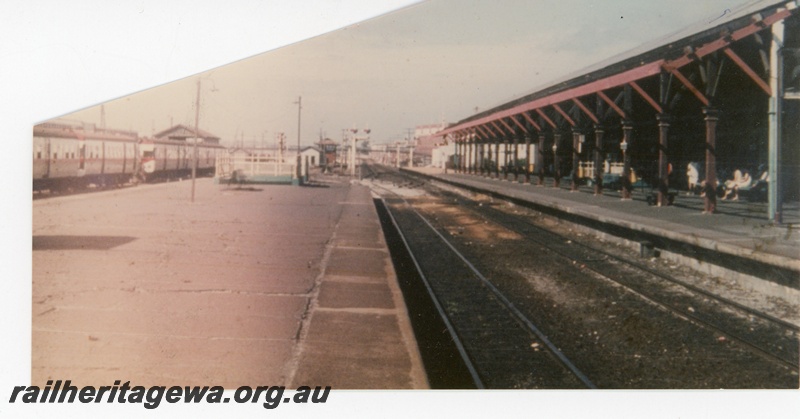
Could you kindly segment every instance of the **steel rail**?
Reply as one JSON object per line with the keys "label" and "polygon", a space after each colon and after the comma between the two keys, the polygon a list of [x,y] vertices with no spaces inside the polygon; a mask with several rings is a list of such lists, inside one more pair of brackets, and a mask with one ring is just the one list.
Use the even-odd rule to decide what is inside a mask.
{"label": "steel rail", "polygon": [[[560,349],[535,325],[488,279],[445,237],[420,213],[403,197],[395,194],[390,190],[379,185],[374,185],[389,192],[396,196],[440,238],[448,247],[476,276],[517,320],[530,330],[565,367],[589,389],[597,389],[596,385],[566,357]],[[437,305],[437,309],[441,308],[438,301],[423,274],[404,237],[401,232],[401,237],[413,260],[417,269],[424,279],[426,287]],[[399,226],[389,212],[394,226],[400,231]],[[448,321],[448,331],[451,326]],[[444,316],[446,316],[443,312],[439,312]],[[461,352],[462,347],[458,347]]]}
{"label": "steel rail", "polygon": [[458,256],[503,304],[510,312],[532,332],[537,336],[550,351],[555,356],[588,388],[593,389],[598,389],[586,375],[581,372],[549,339],[541,330],[537,327],[518,309],[514,305],[511,301],[507,299],[503,293],[489,280],[460,252],[422,215],[415,209],[411,207],[412,211],[435,232],[440,239]]}
{"label": "steel rail", "polygon": [[387,213],[393,225],[401,239],[415,267],[435,307],[443,321],[472,379],[478,389],[486,389],[475,367],[448,316],[434,292],[417,259],[413,254],[406,238],[389,208],[384,199],[380,200],[387,209]]}
{"label": "steel rail", "polygon": [[[585,243],[579,242],[558,233],[545,229],[534,224],[523,218],[519,220],[531,227],[566,240],[570,240],[575,244],[621,262],[632,266],[643,271],[671,282],[677,285],[681,286],[730,306],[734,307],[749,314],[780,325],[796,333],[800,333],[800,326],[794,324],[726,298],[680,280],[672,276],[659,272],[637,262],[614,254]],[[510,228],[506,222],[505,224],[506,228]],[[536,242],[542,244],[541,240]],[[503,224],[501,221],[496,222]]]}
{"label": "steel rail", "polygon": [[[581,260],[566,253],[554,249],[550,243],[535,239],[531,234],[525,234],[525,238],[544,247],[563,258],[576,262],[589,262],[584,264],[588,268],[599,275],[623,287],[656,305],[660,306],[699,325],[716,331],[726,337],[741,343],[773,360],[790,367],[796,368],[800,367],[798,362],[785,359],[754,343],[733,333],[715,325],[697,316],[679,309],[671,305],[644,294],[640,291],[611,277],[597,269],[591,267],[591,263],[599,260]],[[741,310],[747,313],[777,324],[796,333],[800,329],[795,325],[706,291],[664,274],[656,272],[648,268],[636,263],[574,240],[570,238],[535,225],[526,220],[520,220],[535,229],[565,240],[570,240],[572,244],[576,244],[658,277],[666,280],[724,304]],[[508,223],[493,217],[492,221],[505,227],[513,230]],[[481,213],[481,211],[497,210],[484,208],[480,210],[473,208],[473,212]]]}

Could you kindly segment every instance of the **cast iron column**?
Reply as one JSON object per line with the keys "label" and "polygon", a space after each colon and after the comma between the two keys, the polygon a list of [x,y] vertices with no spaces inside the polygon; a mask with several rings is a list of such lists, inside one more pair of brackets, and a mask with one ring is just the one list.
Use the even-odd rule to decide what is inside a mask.
{"label": "cast iron column", "polygon": [[466,136],[462,138],[461,144],[460,161],[461,173],[467,173],[467,168],[468,150],[467,152],[468,144],[468,139]]}
{"label": "cast iron column", "polygon": [[492,161],[492,144],[488,142],[487,142],[485,146],[486,148],[486,153],[487,155],[486,160],[484,163],[484,176],[488,177],[492,177],[492,168],[490,165]]}
{"label": "cast iron column", "polygon": [[603,142],[604,130],[601,125],[595,125],[595,136],[594,171],[594,195],[602,195],[603,191],[603,187],[602,183],[603,179],[604,169],[602,156],[603,152]]}
{"label": "cast iron column", "polygon": [[545,156],[544,158],[545,142],[546,137],[544,132],[540,132],[538,138],[538,147],[535,167],[537,171],[539,180],[538,183],[539,186],[544,186],[545,168]]}
{"label": "cast iron column", "polygon": [[508,168],[509,156],[509,145],[506,139],[504,137],[503,144],[503,179],[506,180],[508,179],[508,172],[509,166]]}
{"label": "cast iron column", "polygon": [[500,143],[500,138],[496,138],[495,147],[495,158],[494,171],[497,179],[501,178],[500,177],[500,161],[499,157]]}
{"label": "cast iron column", "polygon": [[[461,169],[461,157],[460,153],[461,145],[460,138],[456,138],[455,147],[455,158],[454,165],[455,171],[456,173],[460,173]],[[399,150],[398,152],[398,166],[399,164]],[[399,149],[399,145],[397,145],[398,151]]]}
{"label": "cast iron column", "polygon": [[519,159],[518,160],[519,139],[517,135],[514,136],[514,140],[513,147],[514,145],[513,156],[514,177],[514,181],[517,182],[519,177],[518,163]]}
{"label": "cast iron column", "polygon": [[465,165],[466,145],[466,141],[465,137],[462,137],[460,142],[459,163],[459,173],[464,173],[465,171]]}
{"label": "cast iron column", "polygon": [[476,137],[473,141],[473,155],[474,159],[473,166],[473,173],[475,174],[479,174],[480,170],[480,166],[479,164],[480,160],[479,155],[480,146],[478,138]]}
{"label": "cast iron column", "polygon": [[477,138],[473,138],[472,143],[472,149],[471,153],[472,161],[471,173],[473,174],[477,174],[478,172],[478,140]]}
{"label": "cast iron column", "polygon": [[[458,137],[454,137],[454,147],[453,166],[454,172],[457,173],[459,172],[459,149],[460,145],[458,139]],[[399,150],[399,145],[397,147]]]}
{"label": "cast iron column", "polygon": [[477,168],[477,172],[481,177],[483,174],[483,145],[481,141],[480,140],[476,140],[476,146],[477,160],[476,164]]}
{"label": "cast iron column", "polygon": [[578,190],[578,179],[580,160],[579,148],[580,146],[580,131],[573,129],[572,134],[573,139],[572,156],[572,167],[571,174],[572,180],[570,189],[573,193]]}
{"label": "cast iron column", "polygon": [[658,185],[657,206],[668,206],[668,190],[669,186],[668,175],[668,162],[667,149],[668,135],[670,124],[670,118],[668,114],[658,114],[657,116],[659,131],[659,144],[658,148],[659,152],[658,165]]}
{"label": "cast iron column", "polygon": [[561,134],[557,132],[554,135],[553,153],[554,157],[553,165],[554,169],[554,187],[556,188],[560,187],[561,173],[560,163],[560,159],[558,153],[558,147],[560,146],[561,138]]}
{"label": "cast iron column", "polygon": [[706,159],[705,163],[706,169],[705,187],[704,208],[704,213],[712,214],[716,212],[716,189],[717,185],[716,170],[716,155],[715,151],[716,133],[716,128],[719,114],[718,110],[711,108],[704,108],[703,111],[705,115],[706,129]]}
{"label": "cast iron column", "polygon": [[530,178],[531,174],[531,168],[530,170],[531,162],[531,135],[526,133],[525,138],[526,153],[525,166],[525,183],[530,184],[531,180]]}
{"label": "cast iron column", "polygon": [[472,141],[468,136],[465,142],[465,171],[468,175],[472,173]]}

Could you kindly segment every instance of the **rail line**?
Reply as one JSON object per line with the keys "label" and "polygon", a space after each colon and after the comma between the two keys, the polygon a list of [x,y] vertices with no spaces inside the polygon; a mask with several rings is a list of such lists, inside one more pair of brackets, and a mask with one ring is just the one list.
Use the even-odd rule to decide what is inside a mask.
{"label": "rail line", "polygon": [[[560,379],[561,383],[566,383],[568,388],[575,388],[578,382],[581,388],[597,389],[596,385],[535,325],[533,321],[523,313],[444,236],[436,228],[427,218],[411,206],[407,200],[393,191],[379,185],[374,185],[384,190],[386,194],[394,197],[395,202],[402,203],[403,207],[427,228],[439,243],[436,248],[449,252],[471,276],[478,279],[477,287],[473,287],[465,298],[491,300],[494,304],[473,305],[472,310],[479,311],[482,317],[498,316],[497,310],[501,310],[526,334],[530,334],[578,381]],[[435,290],[436,286],[426,276],[419,255],[412,250],[413,246],[407,238],[393,211],[389,210],[388,215],[401,237],[404,245],[409,252],[431,298],[443,319],[454,342],[477,387],[486,388],[479,371],[482,367],[489,380],[498,381],[497,377],[491,376],[494,371],[486,371],[486,359],[474,359],[482,357],[474,347],[482,342],[474,336],[474,329],[482,329],[478,326],[464,327],[463,317],[461,328],[455,328],[452,311],[448,314],[447,305],[454,305],[455,298],[448,296],[448,301],[442,302]],[[459,276],[463,279],[463,273],[451,263],[448,267],[448,276]],[[476,288],[481,288],[486,295],[476,298]],[[488,328],[495,327],[499,321],[496,317]],[[501,332],[507,335],[513,332],[504,327]],[[383,202],[386,207],[392,207],[391,203],[384,198]],[[410,216],[406,217],[405,230],[408,230]],[[372,176],[381,175],[370,168]],[[518,364],[518,359],[508,360]],[[409,186],[419,186],[419,184],[409,184]],[[464,281],[460,281],[460,285],[464,286]],[[532,354],[530,348],[524,348]],[[540,345],[533,343],[537,349]],[[443,255],[439,251],[438,258]],[[470,351],[470,341],[473,347]],[[428,242],[429,250],[432,245]]]}
{"label": "rail line", "polygon": [[[643,264],[630,257],[621,256],[536,225],[526,217],[505,212],[490,205],[480,205],[475,201],[454,193],[440,191],[451,204],[455,203],[480,218],[520,234],[527,241],[545,249],[568,263],[577,264],[601,278],[622,288],[664,311],[717,334],[721,342],[729,340],[740,344],[761,357],[796,372],[798,368],[798,335],[800,327],[784,320],[723,297]],[[470,270],[515,317],[522,324],[526,324],[526,316],[489,280],[423,215],[404,198],[399,198],[407,210],[424,223],[435,235]],[[373,168],[367,168],[371,172],[365,176],[385,180],[389,177],[394,186],[420,187],[424,182],[399,172],[377,171]],[[563,363],[586,387],[593,388],[594,384],[572,364]],[[543,333],[534,326],[528,328],[541,342],[550,342]],[[554,356],[559,359],[564,354],[554,345],[545,345],[549,350],[556,349]]]}
{"label": "rail line", "polygon": [[[540,227],[521,217],[511,217],[490,206],[477,207],[469,205],[470,210],[493,222],[520,233],[528,240],[546,248],[563,259],[579,263],[608,280],[620,285],[659,306],[678,315],[717,332],[746,346],[768,358],[795,369],[799,367],[797,356],[798,352],[798,334],[800,327],[770,315],[717,295],[658,271],[630,259],[619,256],[585,243],[579,242],[547,229]],[[615,268],[606,263],[609,259],[625,266],[670,283],[702,296],[719,304],[741,312],[748,316],[756,317],[775,326],[772,346],[779,347],[783,350],[771,349],[737,331],[734,325],[720,326],[696,313],[700,311],[681,309],[678,303],[670,303],[667,298],[647,289],[629,275],[624,275],[614,272]],[[576,251],[575,247],[581,247],[586,253]],[[752,327],[748,325],[737,327],[741,329]],[[783,342],[778,345],[773,342]],[[652,285],[652,281],[647,282]]]}

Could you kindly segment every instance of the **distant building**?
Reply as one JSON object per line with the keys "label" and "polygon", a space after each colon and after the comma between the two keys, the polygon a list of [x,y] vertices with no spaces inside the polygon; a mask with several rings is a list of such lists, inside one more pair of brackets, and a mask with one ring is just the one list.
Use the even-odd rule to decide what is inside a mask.
{"label": "distant building", "polygon": [[327,166],[331,167],[336,165],[336,160],[338,144],[334,141],[329,138],[326,138],[318,143],[317,144],[320,151],[319,164],[323,166]]}
{"label": "distant building", "polygon": [[[281,150],[275,145],[263,147],[236,147],[229,149],[229,153],[233,156],[246,157],[253,157],[260,161],[278,161],[282,163],[291,163],[295,161],[297,154],[297,147],[285,147]],[[320,149],[314,146],[308,146],[300,148],[300,153],[304,160],[308,156],[308,165],[314,167],[320,164]]]}
{"label": "distant building", "polygon": [[434,134],[446,128],[448,123],[443,122],[438,124],[421,125],[414,128],[414,149],[413,154],[416,165],[440,167],[445,167],[442,161],[446,161],[454,152],[454,148],[450,147],[453,151],[447,154],[448,148],[439,149],[445,145],[445,141],[440,137],[435,137]]}
{"label": "distant building", "polygon": [[431,158],[431,166],[439,168],[445,168],[447,164],[451,160],[455,153],[455,143],[451,142],[446,144],[440,144],[433,148]]}
{"label": "distant building", "polygon": [[319,148],[312,146],[307,146],[302,148],[301,149],[300,154],[304,162],[307,157],[308,159],[308,163],[310,167],[315,167],[319,165],[321,153]]}
{"label": "distant building", "polygon": [[201,138],[203,143],[210,144],[220,144],[220,138],[215,135],[203,130],[198,129],[196,133],[194,128],[181,125],[177,125],[155,134],[154,137],[158,140],[170,140],[187,141],[187,139],[197,137]]}
{"label": "distant building", "polygon": [[433,135],[442,130],[446,128],[449,124],[444,122],[440,122],[442,123],[436,124],[422,125],[415,127],[414,134],[415,138],[427,137]]}

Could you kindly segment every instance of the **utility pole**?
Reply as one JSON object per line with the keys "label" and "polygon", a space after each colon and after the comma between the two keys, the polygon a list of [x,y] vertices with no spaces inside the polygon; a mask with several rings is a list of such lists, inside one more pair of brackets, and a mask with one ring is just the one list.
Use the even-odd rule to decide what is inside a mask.
{"label": "utility pole", "polygon": [[355,172],[356,150],[356,140],[357,142],[356,136],[358,129],[354,127],[350,131],[352,132],[351,143],[351,151],[350,155],[351,159],[350,158],[351,165],[350,170],[352,178],[355,176]]}
{"label": "utility pole", "polygon": [[194,202],[195,196],[195,183],[196,179],[197,159],[197,144],[199,140],[199,116],[200,96],[201,80],[198,78],[197,85],[196,112],[195,119],[195,135],[193,149],[192,171],[191,202]]}
{"label": "utility pole", "polygon": [[297,102],[295,102],[298,106],[298,117],[297,140],[297,155],[296,160],[297,168],[296,170],[297,174],[297,178],[300,179],[302,174],[301,171],[300,139],[301,137],[301,118],[302,102],[302,98],[300,95]]}
{"label": "utility pole", "polygon": [[284,146],[284,133],[279,131],[278,136],[278,154],[279,152],[278,159],[279,164],[284,162],[283,154]]}
{"label": "utility pole", "polygon": [[345,155],[345,149],[347,138],[347,129],[342,129],[342,144],[340,148],[339,146],[340,163],[340,167],[344,168],[346,166],[347,160],[346,162],[347,159]]}
{"label": "utility pole", "polygon": [[300,95],[297,102],[295,102],[298,106],[298,119],[297,140],[297,152],[299,156],[300,150],[301,128],[301,120],[302,102],[302,98]]}

